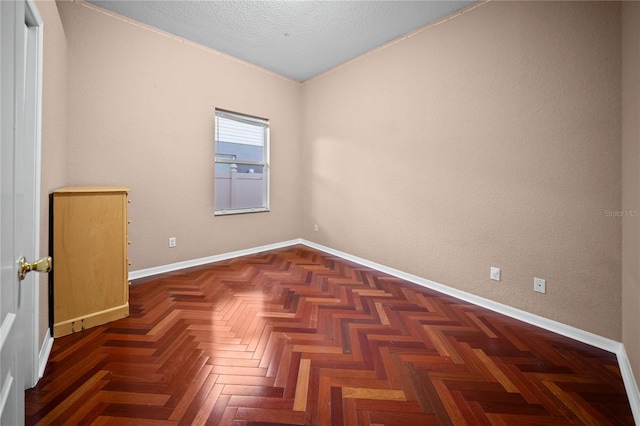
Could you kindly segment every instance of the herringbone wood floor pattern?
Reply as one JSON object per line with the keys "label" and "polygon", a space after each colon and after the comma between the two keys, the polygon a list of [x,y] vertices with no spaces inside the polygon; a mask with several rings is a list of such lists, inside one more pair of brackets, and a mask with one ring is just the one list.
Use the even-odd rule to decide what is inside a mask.
{"label": "herringbone wood floor pattern", "polygon": [[301,246],[297,246],[164,275],[133,286],[130,293],[131,317],[55,340],[45,375],[36,388],[26,392],[26,420],[28,424],[164,425],[187,424],[238,425],[310,424],[325,425],[472,425],[634,424],[615,355],[347,261]]}

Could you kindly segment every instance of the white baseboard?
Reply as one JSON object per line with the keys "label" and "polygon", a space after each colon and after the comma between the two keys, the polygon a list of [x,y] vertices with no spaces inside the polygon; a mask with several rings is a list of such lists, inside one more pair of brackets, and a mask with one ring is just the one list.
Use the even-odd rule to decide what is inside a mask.
{"label": "white baseboard", "polygon": [[610,339],[579,329],[503,304],[469,293],[411,274],[327,247],[302,239],[301,243],[313,248],[388,274],[419,285],[460,299],[513,318],[588,344],[615,353],[620,343]]}
{"label": "white baseboard", "polygon": [[636,424],[640,425],[640,394],[623,344],[619,342],[537,315],[472,294],[414,275],[374,262],[303,239],[295,239],[288,241],[186,261],[135,271],[129,272],[129,280],[136,279],[229,259],[275,249],[301,244],[362,265],[421,286],[434,290],[538,327],[616,354],[624,383]]}
{"label": "white baseboard", "polygon": [[54,340],[50,333],[50,329],[47,329],[47,331],[39,353],[38,362],[38,379],[42,378],[44,374],[47,363],[53,346]]}
{"label": "white baseboard", "polygon": [[623,380],[633,414],[634,420],[637,425],[640,425],[640,393],[638,390],[638,386],[633,373],[624,345],[620,343],[619,351],[616,353]]}
{"label": "white baseboard", "polygon": [[286,247],[302,243],[301,238],[262,246],[241,250],[185,261],[145,269],[129,272],[128,279],[132,280],[174,271],[230,259],[237,257],[249,255],[257,253]]}

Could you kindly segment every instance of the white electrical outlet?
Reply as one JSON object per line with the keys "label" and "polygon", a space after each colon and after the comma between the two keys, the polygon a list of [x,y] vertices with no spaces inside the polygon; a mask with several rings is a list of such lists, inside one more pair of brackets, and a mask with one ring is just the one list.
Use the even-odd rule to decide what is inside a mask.
{"label": "white electrical outlet", "polygon": [[319,228],[317,224],[315,224],[314,227],[314,232],[318,232]]}
{"label": "white electrical outlet", "polygon": [[173,248],[176,247],[177,242],[175,237],[170,237],[169,240],[169,248]]}
{"label": "white electrical outlet", "polygon": [[542,293],[546,293],[546,280],[534,277],[534,291],[537,292]]}
{"label": "white electrical outlet", "polygon": [[490,278],[491,280],[500,281],[501,277],[501,270],[498,268],[494,267],[490,267]]}

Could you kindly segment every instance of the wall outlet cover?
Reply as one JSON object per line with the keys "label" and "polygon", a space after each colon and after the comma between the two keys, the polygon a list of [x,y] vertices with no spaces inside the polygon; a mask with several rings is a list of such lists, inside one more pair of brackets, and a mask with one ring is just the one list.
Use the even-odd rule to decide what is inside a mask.
{"label": "wall outlet cover", "polygon": [[495,267],[491,267],[490,270],[490,278],[491,280],[500,281],[501,279],[501,271],[500,269]]}
{"label": "wall outlet cover", "polygon": [[546,280],[534,277],[534,291],[537,292],[542,293],[546,293]]}

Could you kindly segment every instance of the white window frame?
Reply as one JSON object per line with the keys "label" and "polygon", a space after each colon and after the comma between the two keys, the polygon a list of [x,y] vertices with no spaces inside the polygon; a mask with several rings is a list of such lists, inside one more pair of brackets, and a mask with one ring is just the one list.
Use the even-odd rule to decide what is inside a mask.
{"label": "white window frame", "polygon": [[[270,124],[268,119],[258,117],[222,109],[216,107],[215,112],[214,160],[214,192],[216,184],[216,164],[222,164],[250,166],[252,165],[262,167],[263,186],[262,191],[264,199],[264,206],[260,207],[242,208],[229,208],[217,209],[214,193],[214,215],[218,216],[262,212],[266,212],[270,211],[270,178]],[[222,157],[218,157],[217,147],[218,139],[218,117],[229,119],[247,124],[259,126],[264,128],[263,153],[263,161],[241,160]],[[246,145],[260,146],[249,141]]]}

